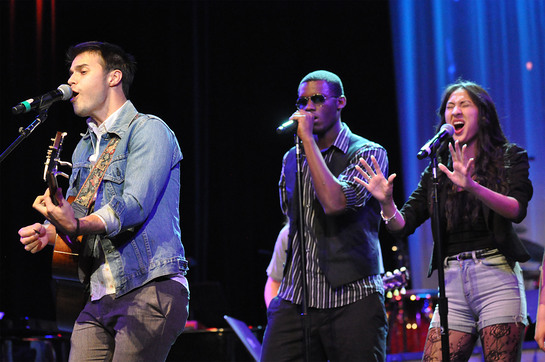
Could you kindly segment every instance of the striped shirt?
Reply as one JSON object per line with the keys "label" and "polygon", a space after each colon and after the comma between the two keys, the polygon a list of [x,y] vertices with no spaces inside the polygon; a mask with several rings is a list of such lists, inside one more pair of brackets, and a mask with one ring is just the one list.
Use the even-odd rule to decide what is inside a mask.
{"label": "striped shirt", "polygon": [[[312,184],[311,175],[304,153],[302,170],[303,184],[303,201],[304,209],[303,214],[305,226],[306,260],[308,307],[324,309],[339,307],[350,304],[374,293],[383,293],[383,283],[380,275],[373,275],[357,281],[333,289],[318,264],[317,238],[314,233],[315,211],[311,206],[316,197]],[[354,176],[360,176],[355,167],[361,157],[371,164],[371,155],[375,157],[382,171],[387,175],[388,169],[387,153],[384,148],[378,144],[369,142],[357,151],[349,165],[338,177],[347,201],[346,209],[355,209],[365,207],[367,202],[372,196],[366,189],[354,180]],[[292,248],[292,259],[289,268],[286,272],[280,286],[278,296],[293,303],[302,304],[301,262],[298,230],[294,237]],[[326,164],[331,160],[334,148],[346,153],[348,151],[350,130],[346,124],[342,123],[342,128],[332,146],[321,152]],[[282,210],[287,216],[288,204],[284,170],[288,153],[284,157],[282,171],[279,184],[281,205]]]}

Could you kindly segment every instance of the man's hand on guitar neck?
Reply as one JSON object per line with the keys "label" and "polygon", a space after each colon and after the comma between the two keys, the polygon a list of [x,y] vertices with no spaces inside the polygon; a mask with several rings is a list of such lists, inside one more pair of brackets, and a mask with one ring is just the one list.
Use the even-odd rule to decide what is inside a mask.
{"label": "man's hand on guitar neck", "polygon": [[58,188],[54,196],[58,202],[58,206],[54,204],[51,199],[49,189],[46,189],[44,195],[38,196],[33,203],[33,208],[39,212],[49,221],[54,225],[57,231],[67,235],[75,236],[78,226],[77,222],[74,215],[74,212],[71,206],[64,198],[62,194],[62,189]]}

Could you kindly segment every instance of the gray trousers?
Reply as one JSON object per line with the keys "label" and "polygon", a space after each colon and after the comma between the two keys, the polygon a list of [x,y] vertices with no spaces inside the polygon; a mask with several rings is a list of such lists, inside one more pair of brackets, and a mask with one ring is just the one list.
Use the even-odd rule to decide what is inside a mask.
{"label": "gray trousers", "polygon": [[69,361],[164,361],[167,357],[171,347],[183,330],[188,316],[188,290],[179,282],[166,278],[159,278],[118,298],[108,295],[97,301],[88,302],[79,316],[75,324],[71,339],[71,347]]}

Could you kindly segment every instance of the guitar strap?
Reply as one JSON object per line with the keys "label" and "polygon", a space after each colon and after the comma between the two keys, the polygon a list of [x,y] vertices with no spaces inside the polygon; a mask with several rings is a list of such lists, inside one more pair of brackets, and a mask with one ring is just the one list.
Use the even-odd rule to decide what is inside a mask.
{"label": "guitar strap", "polygon": [[94,200],[94,196],[104,176],[106,170],[109,166],[112,160],[116,147],[119,142],[120,138],[116,136],[113,136],[98,160],[95,164],[73,202],[88,210]]}

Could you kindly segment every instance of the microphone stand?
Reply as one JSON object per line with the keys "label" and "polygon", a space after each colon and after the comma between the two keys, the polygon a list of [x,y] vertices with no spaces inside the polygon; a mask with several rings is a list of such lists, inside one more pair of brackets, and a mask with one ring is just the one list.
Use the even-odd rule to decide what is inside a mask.
{"label": "microphone stand", "polygon": [[434,147],[430,155],[432,165],[433,185],[433,205],[432,226],[432,230],[435,230],[434,237],[436,248],[436,259],[438,263],[438,279],[439,293],[438,302],[440,319],[441,335],[442,357],[442,361],[447,362],[449,361],[449,336],[448,321],[447,317],[448,313],[448,300],[445,294],[445,282],[443,262],[442,239],[442,235],[440,225],[439,200],[438,189],[438,180],[437,173],[438,163],[436,154],[437,148]]}
{"label": "microphone stand", "polygon": [[299,247],[301,258],[301,271],[302,293],[302,297],[301,314],[303,325],[304,346],[305,360],[306,362],[310,362],[310,322],[308,312],[308,300],[306,264],[305,235],[304,233],[305,229],[303,202],[303,184],[302,165],[303,163],[301,155],[301,141],[297,135],[295,135],[296,159],[297,167],[296,176],[298,191],[298,232],[300,243]]}
{"label": "microphone stand", "polygon": [[38,114],[34,121],[28,126],[24,129],[21,127],[19,130],[20,135],[0,156],[0,163],[2,163],[5,158],[26,138],[32,133],[37,126],[44,122],[47,118],[47,114],[49,107],[40,109]]}

